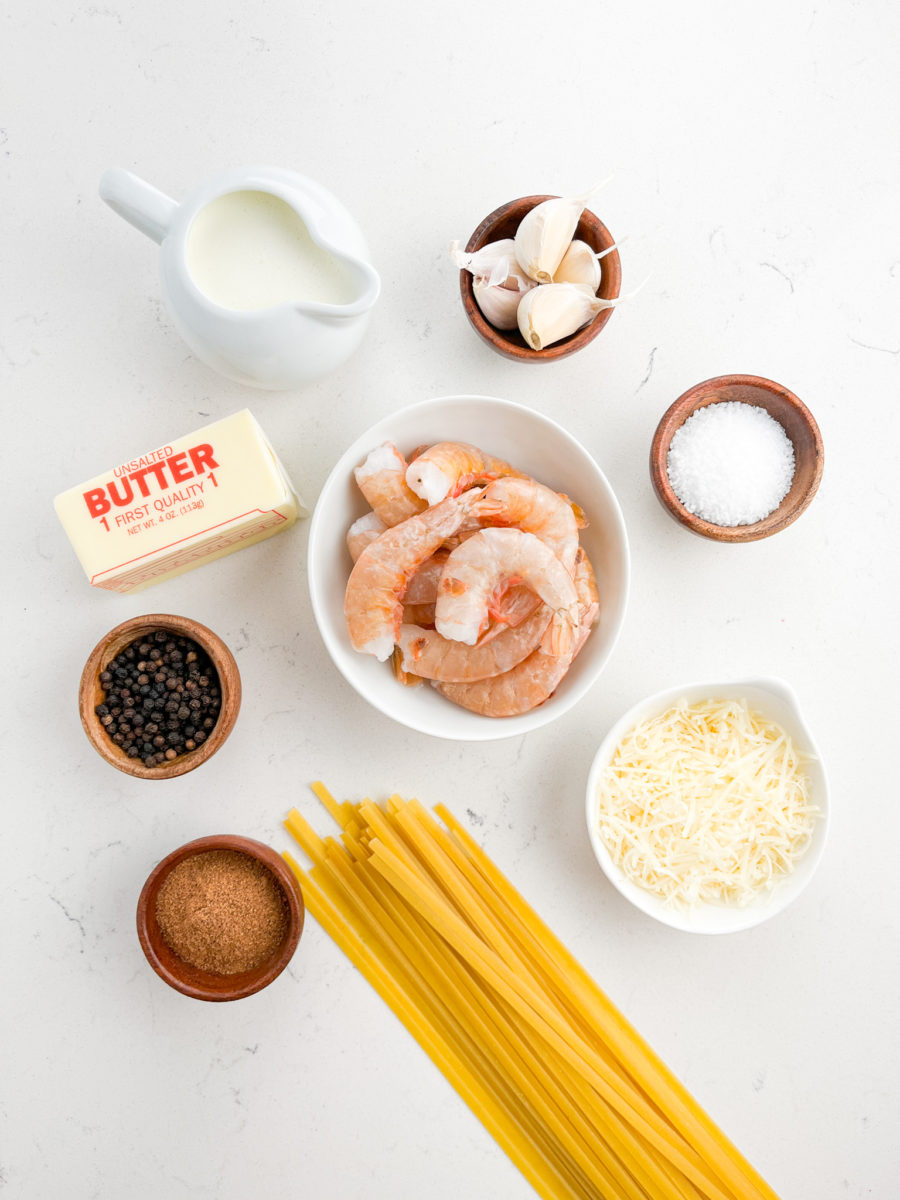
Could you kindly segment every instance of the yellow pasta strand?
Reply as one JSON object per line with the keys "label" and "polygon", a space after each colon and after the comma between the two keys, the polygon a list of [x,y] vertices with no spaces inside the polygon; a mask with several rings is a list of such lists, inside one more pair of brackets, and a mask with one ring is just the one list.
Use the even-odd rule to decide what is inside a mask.
{"label": "yellow pasta strand", "polygon": [[442,805],[435,810],[443,825],[418,803],[392,795],[385,803],[337,801],[320,782],[312,788],[340,830],[340,840],[320,837],[295,808],[284,823],[314,865],[306,872],[286,853],[312,914],[378,992],[545,1200],[778,1200],[775,1195],[458,822]]}
{"label": "yellow pasta strand", "polygon": [[[510,968],[524,974],[530,969],[480,898],[462,870],[462,865],[442,837],[442,832],[417,801],[412,801],[396,814],[396,819],[424,861],[438,876],[449,898],[456,900],[455,909],[463,919],[467,918],[472,929],[484,937],[486,943],[499,953]],[[636,1146],[629,1137],[624,1143],[618,1139],[617,1151],[630,1162],[632,1171],[644,1176],[649,1174],[658,1188],[664,1188],[674,1182],[667,1178],[662,1162],[658,1162],[653,1148]],[[579,1078],[571,1077],[569,1087],[576,1093],[580,1104],[590,1106],[594,1098]],[[645,1097],[632,1088],[628,1091],[638,1104],[646,1105]],[[542,999],[547,1001],[551,994],[544,992]],[[542,1045],[536,1053],[547,1053]],[[559,1014],[564,1015],[564,1010],[558,1009]],[[593,1043],[590,1050],[597,1050]]]}
{"label": "yellow pasta strand", "polygon": [[[380,963],[378,975],[374,980],[371,976],[371,957],[368,968],[358,960],[364,945],[366,955],[371,956],[372,949],[377,942],[385,943],[384,937],[379,937],[379,923],[371,920],[366,907],[358,905],[358,897],[354,900],[355,883],[352,878],[341,894],[340,886],[335,884],[334,878],[328,878],[328,871],[342,864],[339,856],[340,848],[330,839],[312,844],[313,856],[318,865],[307,878],[318,884],[317,901],[322,904],[322,895],[327,894],[331,899],[333,906],[348,914],[348,907],[353,905],[358,911],[349,914],[350,927],[364,926],[365,940],[357,942],[353,953],[344,946],[351,958],[383,995],[385,978],[391,978],[395,987],[404,985],[407,1002],[414,993],[415,985],[411,984],[402,965],[402,959],[390,961],[390,972],[384,970],[384,962]],[[525,1130],[526,1141],[539,1142],[545,1134],[540,1127],[532,1127]],[[286,856],[302,884],[302,877],[297,866],[290,857]],[[450,1019],[446,1006],[439,1012],[445,1023]],[[443,1067],[446,1057],[446,1046],[440,1055],[439,1066]],[[380,957],[391,960],[390,949],[386,952],[382,949]],[[318,917],[320,911],[312,902],[309,909]],[[509,1084],[500,1076],[500,1084],[509,1091]],[[396,1000],[385,997],[397,1012]],[[588,1190],[584,1189],[574,1195],[591,1195]],[[467,1084],[466,1099],[471,1097],[471,1089]],[[420,1001],[418,1015],[421,1019],[422,1006]],[[473,1051],[469,1046],[468,1056],[473,1058]],[[405,1022],[407,1018],[402,1013],[398,1013]],[[293,821],[291,826],[296,827],[298,822]]]}
{"label": "yellow pasta strand", "polygon": [[581,1072],[589,1084],[652,1145],[667,1157],[690,1179],[703,1189],[711,1200],[732,1200],[710,1178],[699,1157],[690,1149],[685,1150],[679,1136],[657,1118],[657,1114],[643,1112],[618,1092],[614,1083],[604,1077],[602,1059],[572,1030],[560,1022],[527,982],[517,979],[501,960],[482,944],[445,904],[435,900],[429,889],[402,863],[389,854],[376,840],[372,845],[372,864],[456,949],[515,1010],[519,1016],[535,1028],[575,1071]]}
{"label": "yellow pasta strand", "polygon": [[543,967],[572,991],[577,1003],[596,1015],[595,1019],[622,1062],[641,1083],[655,1092],[659,1102],[690,1135],[697,1147],[723,1178],[733,1180],[732,1186],[741,1200],[779,1200],[776,1194],[712,1121],[709,1116],[577,961],[503,875],[459,821],[442,805],[437,805],[435,811],[468,851],[472,860],[529,931],[533,943],[541,956]]}
{"label": "yellow pasta strand", "polygon": [[549,1200],[581,1200],[583,1193],[572,1191],[565,1179],[541,1157],[530,1137],[525,1136],[487,1088],[415,1007],[377,957],[353,931],[353,921],[347,919],[333,893],[301,869],[290,856],[285,855],[301,886],[310,911],[388,1005],[445,1075],[453,1087],[478,1117],[539,1194]]}

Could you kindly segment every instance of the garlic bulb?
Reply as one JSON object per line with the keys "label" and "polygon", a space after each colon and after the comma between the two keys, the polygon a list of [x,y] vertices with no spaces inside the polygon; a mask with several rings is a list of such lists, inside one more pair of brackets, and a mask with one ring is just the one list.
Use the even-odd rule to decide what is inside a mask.
{"label": "garlic bulb", "polygon": [[476,302],[486,319],[498,330],[516,329],[517,323],[517,309],[521,297],[537,284],[526,276],[515,258],[513,239],[502,239],[469,253],[460,250],[458,242],[451,243],[450,254],[459,269],[471,271],[473,278],[473,292]]}
{"label": "garlic bulb", "polygon": [[598,253],[583,241],[575,239],[570,244],[553,276],[553,282],[568,282],[588,286],[594,294],[600,286],[602,276],[601,259],[618,248],[615,244]]}
{"label": "garlic bulb", "polygon": [[595,296],[587,286],[566,282],[544,284],[528,292],[519,303],[517,318],[520,331],[527,344],[533,349],[538,351],[570,335],[592,320],[600,311],[615,306],[618,300],[608,300]]}

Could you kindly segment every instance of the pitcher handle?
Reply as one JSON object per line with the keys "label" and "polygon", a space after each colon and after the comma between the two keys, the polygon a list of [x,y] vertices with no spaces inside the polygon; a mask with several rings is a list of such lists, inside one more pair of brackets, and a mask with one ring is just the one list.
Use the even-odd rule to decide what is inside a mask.
{"label": "pitcher handle", "polygon": [[100,180],[99,195],[113,210],[136,228],[158,243],[162,243],[168,232],[172,217],[178,206],[176,202],[148,183],[126,170],[117,167],[106,170]]}

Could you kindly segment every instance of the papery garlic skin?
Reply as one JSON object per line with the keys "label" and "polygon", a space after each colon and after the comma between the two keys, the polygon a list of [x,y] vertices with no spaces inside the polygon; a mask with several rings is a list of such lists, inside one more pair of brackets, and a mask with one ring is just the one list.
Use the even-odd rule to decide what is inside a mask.
{"label": "papery garlic skin", "polygon": [[519,224],[515,238],[515,254],[519,264],[529,277],[541,283],[551,282],[574,236],[579,220],[584,209],[585,195],[574,198],[552,198],[537,205],[524,216]]}
{"label": "papery garlic skin", "polygon": [[523,338],[531,349],[539,351],[570,335],[592,320],[600,311],[615,306],[617,300],[608,300],[595,296],[587,286],[565,282],[545,284],[528,292],[520,301],[517,313],[517,322]]}
{"label": "papery garlic skin", "polygon": [[[490,279],[494,282],[503,283],[511,270],[518,267],[515,255],[515,244],[513,238],[508,238],[489,243],[473,252],[467,252],[460,249],[458,240],[450,244],[450,255],[459,269],[469,271],[475,278]],[[496,276],[502,271],[504,276],[498,280]]]}

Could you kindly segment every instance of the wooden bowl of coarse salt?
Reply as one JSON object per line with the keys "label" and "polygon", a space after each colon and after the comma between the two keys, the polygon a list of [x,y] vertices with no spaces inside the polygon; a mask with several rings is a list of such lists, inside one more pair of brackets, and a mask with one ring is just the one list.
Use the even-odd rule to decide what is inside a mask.
{"label": "wooden bowl of coarse salt", "polygon": [[813,416],[800,399],[784,386],[765,378],[748,375],[726,375],[709,379],[690,388],[669,407],[657,427],[650,451],[650,478],[661,505],[673,518],[696,535],[722,542],[746,542],[765,538],[789,526],[805,511],[816,493],[823,472],[824,452],[821,434]]}

